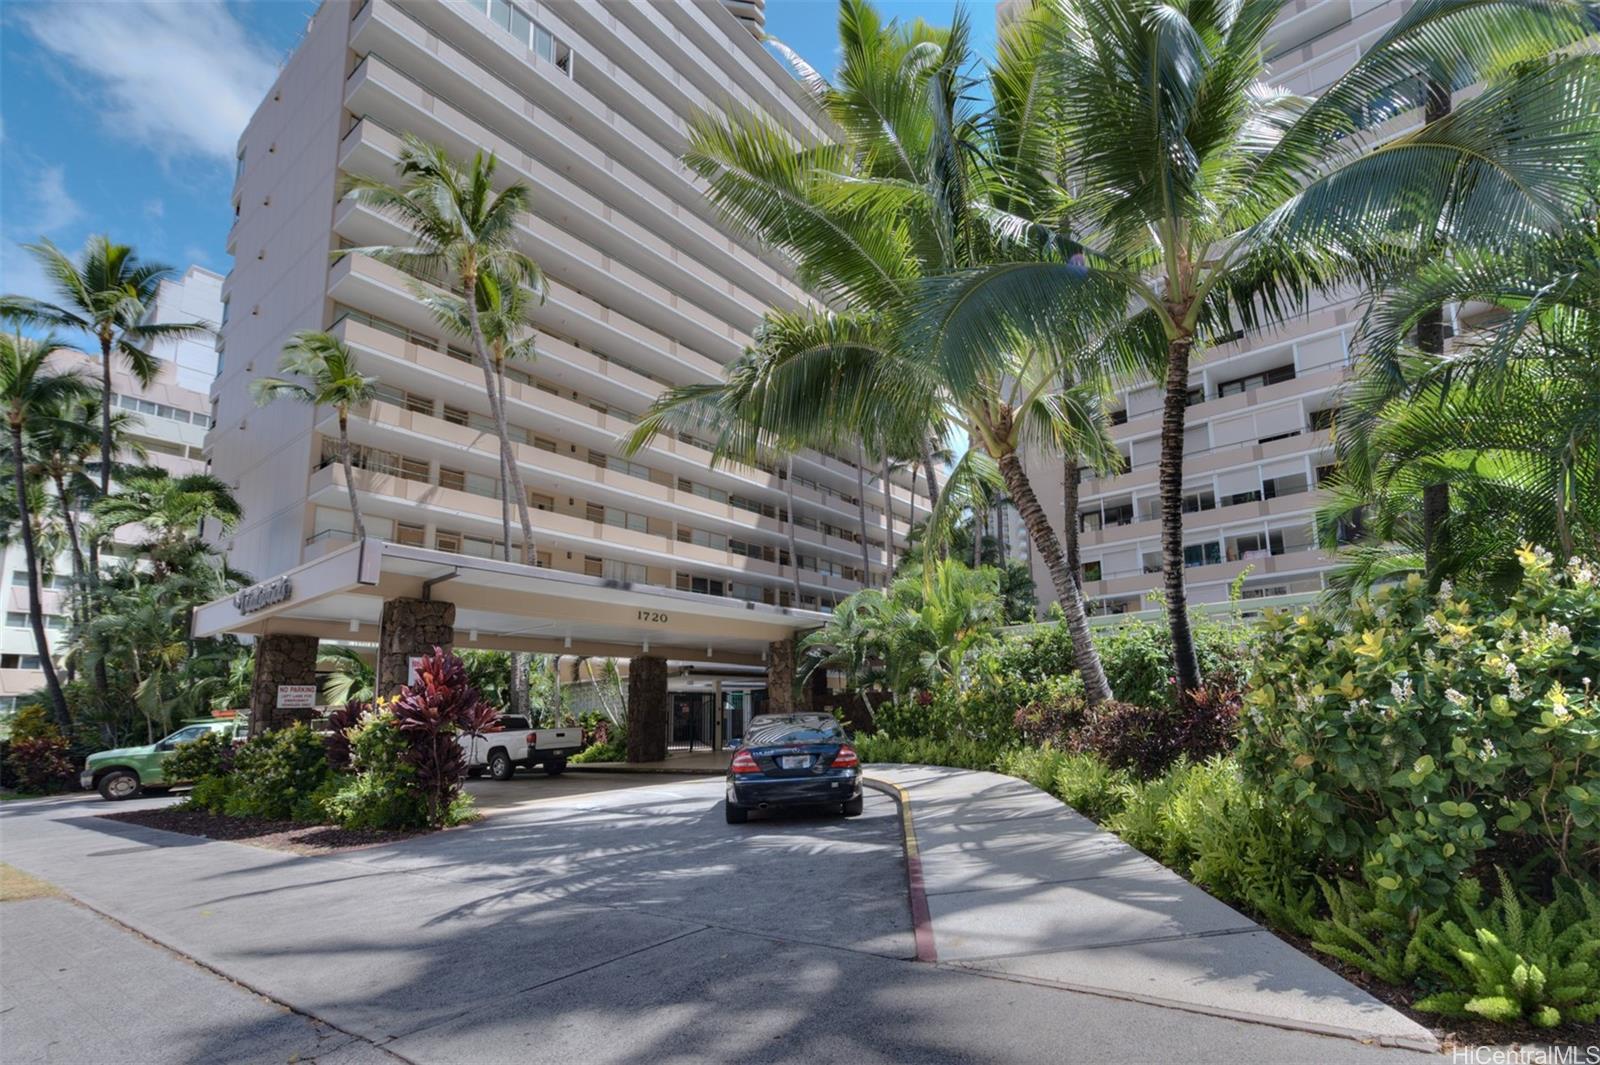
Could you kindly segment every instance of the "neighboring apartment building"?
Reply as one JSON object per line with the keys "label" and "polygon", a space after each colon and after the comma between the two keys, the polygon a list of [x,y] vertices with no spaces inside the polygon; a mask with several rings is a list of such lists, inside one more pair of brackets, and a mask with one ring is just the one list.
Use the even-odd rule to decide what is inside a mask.
{"label": "neighboring apartment building", "polygon": [[[148,463],[178,475],[205,471],[204,442],[210,424],[209,375],[202,377],[198,355],[214,358],[214,346],[208,338],[153,347],[160,361],[157,378],[145,388],[118,364],[112,365],[113,409],[136,416],[127,435],[146,450]],[[45,684],[33,635],[28,625],[29,600],[24,555],[20,542],[4,547],[2,561],[5,586],[5,624],[0,633],[0,713],[13,710],[18,696],[38,690]],[[215,294],[221,276],[192,266],[182,279],[164,282],[149,310],[147,321],[218,321],[221,305]],[[66,596],[71,574],[70,556],[64,552],[53,560],[42,590],[47,635],[53,640],[68,629]],[[97,385],[100,379],[101,359],[64,348],[50,357],[55,370],[75,369]],[[189,359],[188,367],[176,360]]]}
{"label": "neighboring apartment building", "polygon": [[[1224,603],[1242,572],[1242,596],[1284,602],[1318,593],[1331,560],[1314,543],[1311,518],[1322,497],[1315,490],[1334,462],[1330,429],[1336,390],[1350,368],[1360,312],[1354,292],[1342,299],[1314,302],[1307,312],[1275,329],[1204,351],[1192,371],[1186,434],[1185,489],[1185,555],[1191,604]],[[1095,613],[1121,614],[1153,608],[1162,581],[1157,473],[1162,394],[1160,382],[1145,382],[1121,391],[1113,401],[1112,434],[1124,458],[1124,472],[1081,479],[1078,515],[1084,594]],[[1286,5],[1267,41],[1272,83],[1298,93],[1314,96],[1343,74],[1406,8],[1403,0],[1302,0]],[[1027,463],[1042,504],[1059,529],[1067,522],[1059,457],[1034,454]],[[1034,560],[1034,575],[1043,611],[1055,598],[1042,564]],[[1396,130],[1420,121],[1420,108],[1395,122]]]}
{"label": "neighboring apartment building", "polygon": [[[549,301],[535,311],[537,359],[510,369],[506,403],[542,566],[767,603],[791,605],[787,486],[780,468],[712,467],[704,441],[666,437],[629,459],[617,443],[665,386],[720,380],[723,366],[742,352],[765,309],[806,304],[789,263],[727,229],[679,160],[691,114],[731,104],[771,113],[802,143],[824,138],[792,76],[757,42],[762,3],[745,0],[596,0],[592,2],[327,0],[241,137],[223,325],[210,452],[214,473],[236,487],[246,518],[225,544],[233,565],[255,574],[279,573],[349,542],[352,528],[331,411],[283,402],[257,409],[248,384],[276,371],[283,342],[298,329],[330,329],[380,382],[379,397],[352,421],[357,485],[368,535],[446,551],[500,558],[502,547],[500,463],[480,370],[415,297],[416,280],[361,253],[335,258],[339,249],[407,242],[393,220],[340,195],[346,175],[393,178],[403,133],[414,133],[464,160],[479,150],[497,155],[499,180],[530,185],[535,205],[519,240],[550,277]],[[857,469],[847,461],[807,452],[793,462],[801,606],[827,608],[862,585]],[[868,541],[876,581],[884,552],[883,497],[867,465]],[[915,505],[909,474],[893,483],[895,541],[903,547]]]}

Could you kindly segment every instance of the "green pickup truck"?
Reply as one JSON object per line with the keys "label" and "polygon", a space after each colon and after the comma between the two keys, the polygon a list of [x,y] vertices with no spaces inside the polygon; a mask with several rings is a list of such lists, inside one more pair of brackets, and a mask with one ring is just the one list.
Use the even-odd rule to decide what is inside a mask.
{"label": "green pickup truck", "polygon": [[180,744],[195,740],[210,732],[224,732],[232,737],[237,727],[237,719],[206,719],[188,723],[155,744],[102,751],[89,755],[80,777],[80,784],[86,790],[98,790],[104,799],[113,801],[134,798],[144,789],[157,789],[185,782],[166,780],[163,771],[163,764],[168,754]]}

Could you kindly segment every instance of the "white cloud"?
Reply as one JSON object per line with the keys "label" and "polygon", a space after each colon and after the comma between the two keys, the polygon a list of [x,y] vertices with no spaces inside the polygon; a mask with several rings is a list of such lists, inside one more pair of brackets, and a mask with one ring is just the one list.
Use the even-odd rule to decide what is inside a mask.
{"label": "white cloud", "polygon": [[277,57],[254,39],[221,2],[146,2],[119,0],[112,2],[30,4],[17,6],[21,21],[40,45],[75,68],[73,81],[90,89],[108,127],[125,138],[142,143],[161,156],[202,156],[231,163],[239,134],[278,73]]}
{"label": "white cloud", "polygon": [[154,198],[147,201],[144,205],[143,210],[146,217],[153,220],[159,220],[164,217],[164,202],[158,198]]}
{"label": "white cloud", "polygon": [[34,179],[29,183],[28,190],[33,216],[26,228],[42,234],[53,234],[78,221],[83,215],[82,209],[66,188],[64,167],[58,165],[46,165],[39,168]]}

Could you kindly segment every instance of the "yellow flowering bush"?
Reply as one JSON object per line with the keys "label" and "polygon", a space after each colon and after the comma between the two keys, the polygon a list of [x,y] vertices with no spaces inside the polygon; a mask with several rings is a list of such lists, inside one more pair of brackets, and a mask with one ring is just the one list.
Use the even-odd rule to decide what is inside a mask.
{"label": "yellow flowering bush", "polygon": [[1494,599],[1445,586],[1431,594],[1418,577],[1380,591],[1342,613],[1323,608],[1271,615],[1264,623],[1243,715],[1240,760],[1245,772],[1283,803],[1305,814],[1315,849],[1362,875],[1391,905],[1437,905],[1460,876],[1491,861],[1543,864],[1545,874],[1582,872],[1600,866],[1600,600],[1600,569],[1579,559],[1560,569],[1542,548],[1519,551],[1522,578],[1511,594]]}

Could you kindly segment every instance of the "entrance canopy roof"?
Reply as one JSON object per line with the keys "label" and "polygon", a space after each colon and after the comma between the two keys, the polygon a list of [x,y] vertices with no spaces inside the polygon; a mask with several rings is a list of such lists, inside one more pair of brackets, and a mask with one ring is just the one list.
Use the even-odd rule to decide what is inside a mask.
{"label": "entrance canopy roof", "polygon": [[825,614],[570,573],[366,539],[194,611],[193,636],[294,634],[341,642],[376,643],[383,601],[395,598],[429,598],[456,604],[455,647],[630,658],[643,653],[679,661],[761,665],[769,644],[826,623]]}

